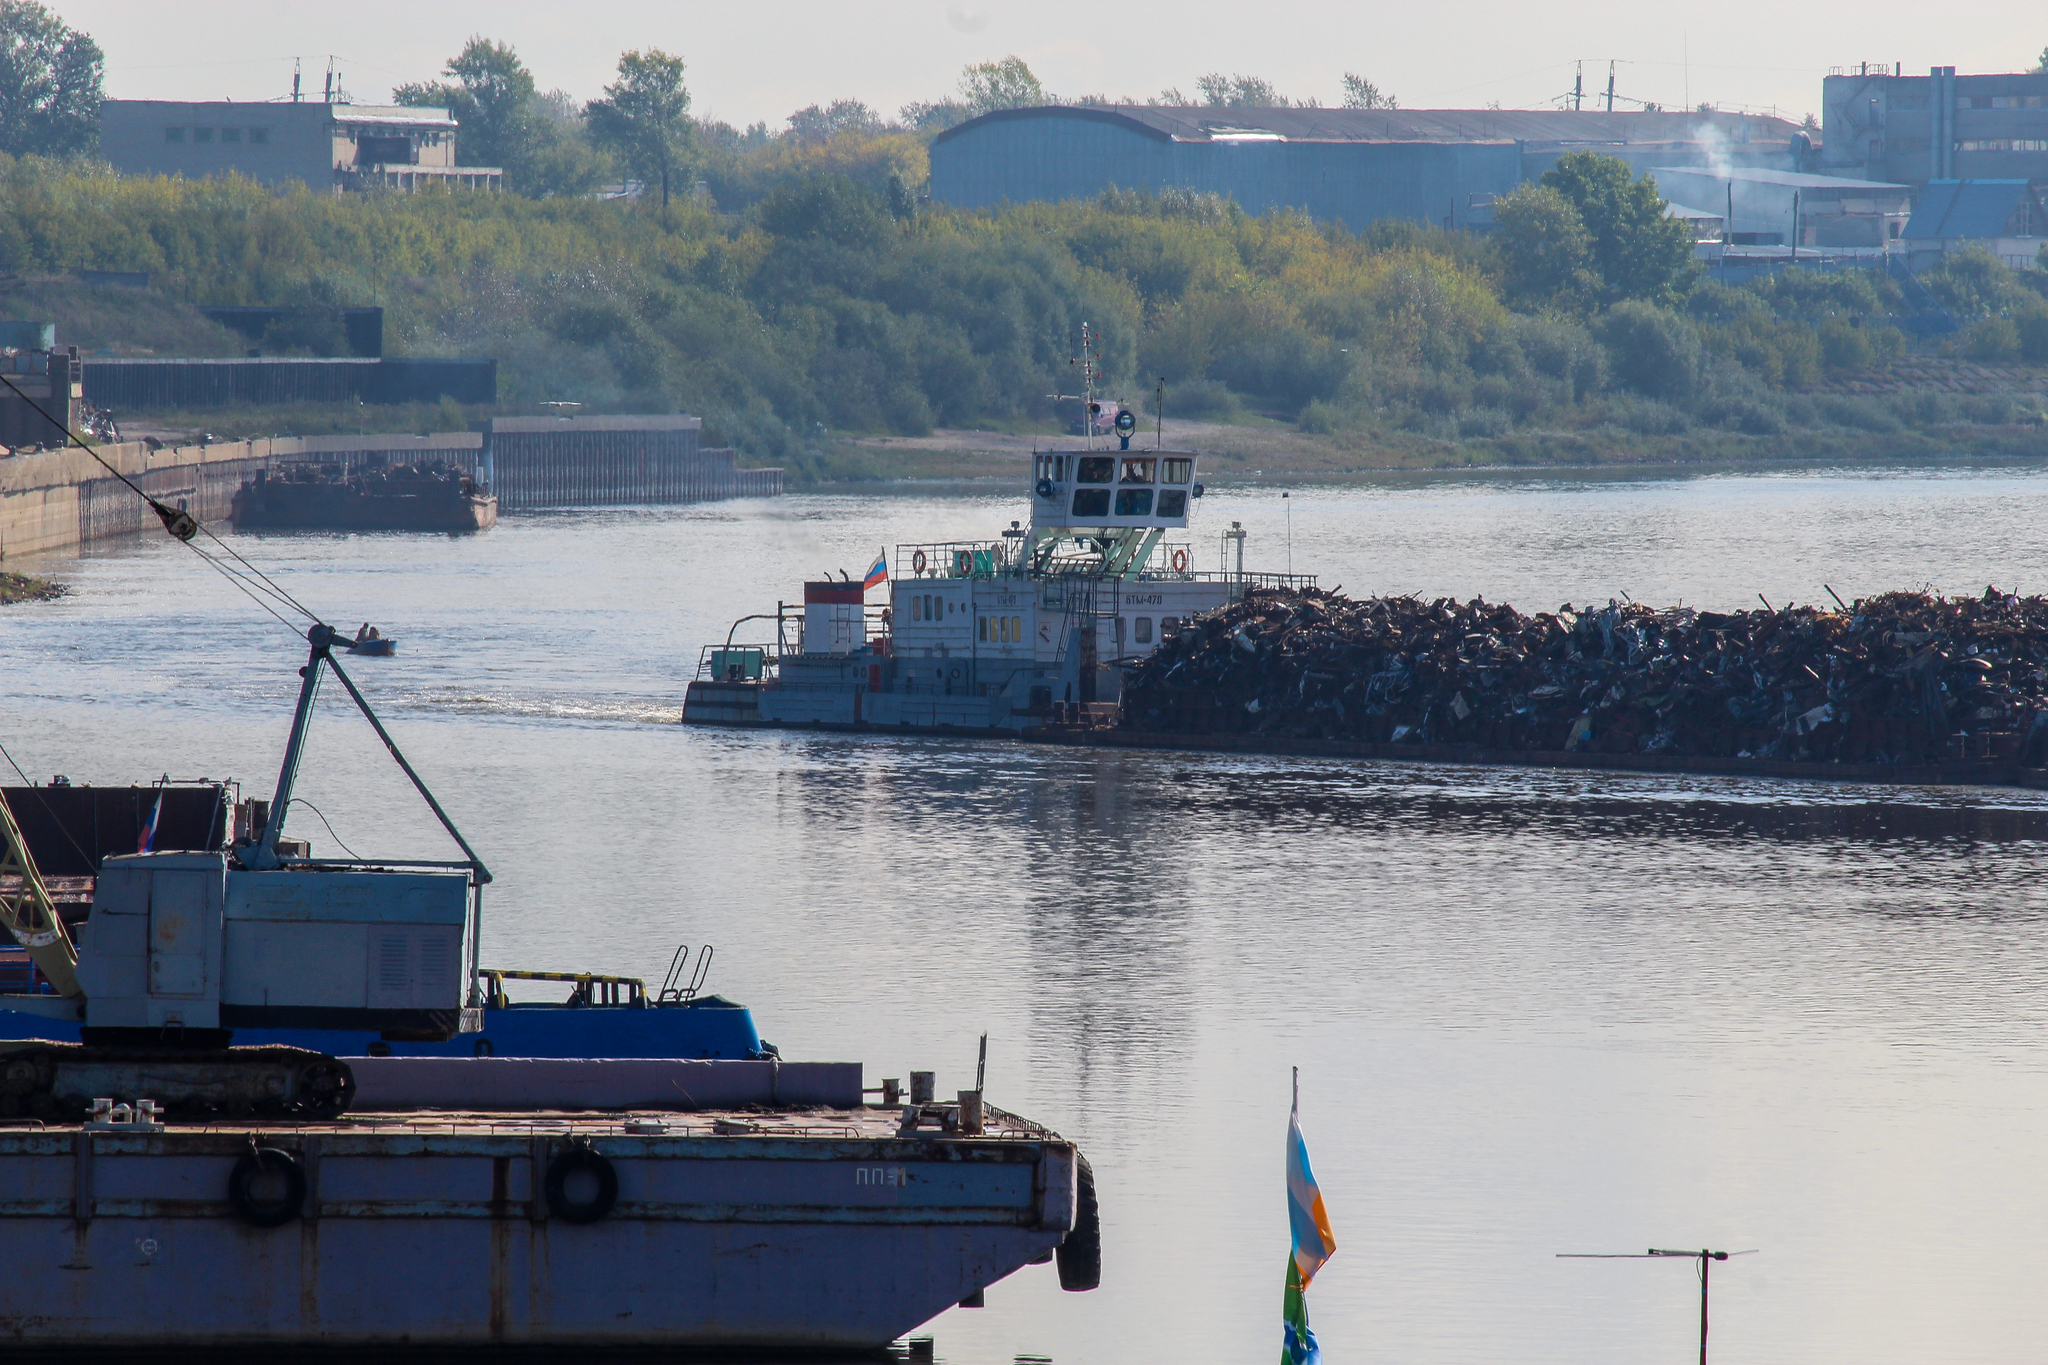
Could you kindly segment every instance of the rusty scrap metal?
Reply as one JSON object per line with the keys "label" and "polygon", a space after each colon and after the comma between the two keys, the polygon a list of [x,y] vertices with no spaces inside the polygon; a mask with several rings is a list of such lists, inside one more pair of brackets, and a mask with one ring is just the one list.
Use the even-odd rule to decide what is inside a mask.
{"label": "rusty scrap metal", "polygon": [[1530,614],[1479,599],[1351,598],[1323,590],[1252,589],[1242,600],[1190,621],[1178,636],[1133,668],[1125,681],[1120,722],[1127,729],[1160,732],[1235,732],[1386,743],[1449,743],[1505,750],[1574,751],[1858,762],[2000,759],[2039,765],[2048,755],[2048,597],[2019,597],[1990,586],[1978,597],[1895,592],[1858,600],[1843,611],[1795,605],[1721,613],[1682,608],[1656,610],[1628,601]]}

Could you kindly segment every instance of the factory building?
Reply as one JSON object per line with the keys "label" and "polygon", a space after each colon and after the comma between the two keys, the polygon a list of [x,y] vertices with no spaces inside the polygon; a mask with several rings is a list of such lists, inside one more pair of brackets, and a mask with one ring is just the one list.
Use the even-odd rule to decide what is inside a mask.
{"label": "factory building", "polygon": [[933,200],[963,207],[1091,197],[1111,187],[1157,192],[1172,187],[1227,196],[1252,214],[1290,207],[1358,229],[1380,218],[1401,218],[1450,228],[1484,230],[1491,226],[1493,200],[1541,174],[1569,150],[1592,150],[1619,157],[1639,172],[1654,166],[1730,166],[1797,171],[1811,151],[1796,125],[1778,118],[1728,113],[1461,110],[1433,111],[1295,108],[1044,107],[997,111],[941,133],[930,150]]}
{"label": "factory building", "polygon": [[2040,253],[2048,242],[2048,213],[2041,190],[2022,179],[1966,181],[1932,180],[1924,188],[1901,238],[1909,268],[1917,272],[1939,264],[1944,254],[1970,246],[1987,251],[2014,269],[2041,266]]}
{"label": "factory building", "polygon": [[2048,71],[1958,76],[1953,66],[1933,67],[1926,76],[1904,76],[1897,64],[1863,63],[1853,68],[1838,68],[1823,80],[1823,141],[1818,168],[1825,173],[1920,186],[1935,180],[2048,180]]}
{"label": "factory building", "polygon": [[116,170],[128,174],[181,176],[190,179],[238,174],[279,189],[297,181],[317,191],[335,192],[382,187],[409,191],[432,183],[475,189],[502,189],[502,169],[459,165],[456,156],[457,123],[448,109],[357,105],[326,101],[261,103],[106,100],[101,105],[101,153]]}
{"label": "factory building", "polygon": [[1787,171],[1732,168],[1658,167],[1651,170],[1660,192],[1672,203],[1726,217],[1730,243],[1739,245],[1882,249],[1900,238],[1911,211],[1911,191],[1909,186]]}

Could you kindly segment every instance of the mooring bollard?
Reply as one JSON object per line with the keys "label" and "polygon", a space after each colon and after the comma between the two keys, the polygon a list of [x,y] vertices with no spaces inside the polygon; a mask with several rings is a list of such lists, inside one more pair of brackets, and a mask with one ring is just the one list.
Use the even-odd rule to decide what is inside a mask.
{"label": "mooring bollard", "polygon": [[929,1104],[934,1102],[936,1093],[935,1072],[913,1070],[910,1074],[910,1102],[914,1104]]}

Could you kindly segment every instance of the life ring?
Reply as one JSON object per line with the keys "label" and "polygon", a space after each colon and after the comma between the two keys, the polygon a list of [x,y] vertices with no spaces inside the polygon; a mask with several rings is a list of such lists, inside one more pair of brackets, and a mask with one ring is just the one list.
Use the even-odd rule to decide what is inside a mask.
{"label": "life ring", "polygon": [[1185,548],[1176,548],[1172,555],[1172,566],[1175,572],[1185,572],[1188,560],[1188,555]]}
{"label": "life ring", "polygon": [[1058,1277],[1062,1289],[1069,1292],[1084,1292],[1099,1287],[1101,1271],[1101,1235],[1098,1198],[1091,1167],[1087,1161],[1076,1153],[1076,1223],[1056,1249]]}
{"label": "life ring", "polygon": [[303,1167],[292,1153],[273,1147],[260,1147],[242,1155],[231,1173],[229,1184],[229,1201],[239,1217],[257,1228],[275,1228],[300,1216],[308,1189]]}
{"label": "life ring", "polygon": [[1035,491],[1040,498],[1050,499],[1054,496],[1055,486],[1050,478],[1042,478],[1036,484]]}
{"label": "life ring", "polygon": [[[571,1224],[588,1224],[603,1218],[615,1205],[618,1192],[617,1174],[611,1163],[592,1148],[579,1144],[569,1148],[556,1156],[547,1168],[545,1179],[545,1195],[551,1213]],[[579,1172],[588,1172],[595,1180],[595,1189],[586,1197],[572,1197],[568,1187],[569,1179]]]}
{"label": "life ring", "polygon": [[964,550],[954,551],[954,573],[956,577],[965,577],[971,575],[973,562],[971,552]]}
{"label": "life ring", "polygon": [[925,571],[927,564],[926,553],[921,549],[914,552],[912,564],[915,573],[921,574]]}

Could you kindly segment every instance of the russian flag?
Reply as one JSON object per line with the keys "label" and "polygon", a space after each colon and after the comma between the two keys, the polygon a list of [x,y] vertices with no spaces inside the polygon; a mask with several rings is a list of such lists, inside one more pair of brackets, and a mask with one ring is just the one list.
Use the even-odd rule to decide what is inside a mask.
{"label": "russian flag", "polygon": [[887,581],[888,575],[885,553],[878,551],[878,557],[867,573],[863,584],[864,590],[871,589]]}
{"label": "russian flag", "polygon": [[136,852],[140,854],[150,853],[156,836],[162,808],[163,795],[160,789],[151,814],[141,831]]}

